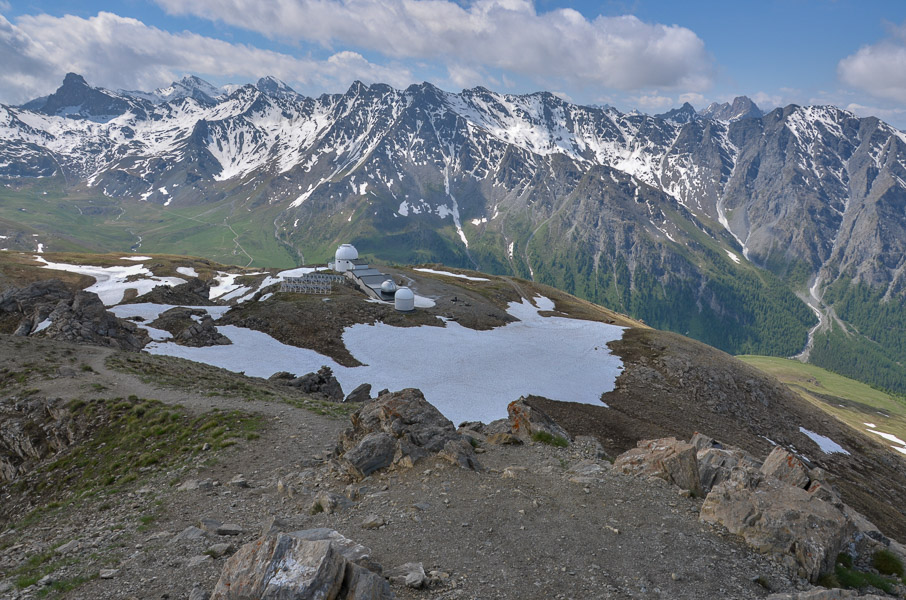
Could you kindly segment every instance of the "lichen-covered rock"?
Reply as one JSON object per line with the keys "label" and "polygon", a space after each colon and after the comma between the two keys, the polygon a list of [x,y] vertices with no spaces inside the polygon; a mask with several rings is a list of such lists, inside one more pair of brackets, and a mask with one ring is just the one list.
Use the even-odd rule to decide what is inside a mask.
{"label": "lichen-covered rock", "polygon": [[464,467],[479,470],[480,466],[469,443],[455,429],[452,423],[427,401],[418,389],[409,388],[393,393],[385,393],[365,404],[351,416],[352,427],[341,435],[338,446],[342,461],[353,476],[359,478],[392,464],[410,467],[422,458],[439,453],[444,458]]}
{"label": "lichen-covered rock", "polygon": [[369,554],[365,548],[330,530],[311,530],[293,533],[271,533],[245,545],[226,562],[210,600],[244,600],[252,598],[262,600],[388,600],[394,598],[386,581],[378,574],[363,566],[355,557]]}
{"label": "lichen-covered rock", "polygon": [[671,437],[654,440],[643,440],[638,442],[637,447],[626,452],[617,457],[614,463],[614,468],[628,474],[661,478],[697,496],[704,496],[701,484],[701,480],[698,468],[696,448],[690,444]]}
{"label": "lichen-covered rock", "polygon": [[807,488],[810,481],[809,470],[800,459],[784,448],[779,446],[774,448],[765,461],[761,468],[761,472],[768,476],[774,477],[792,486],[802,488]]}
{"label": "lichen-covered rock", "polygon": [[526,397],[521,397],[507,406],[510,429],[513,435],[525,439],[530,439],[533,435],[546,434],[556,438],[561,438],[569,442],[573,442],[570,434],[545,413],[539,409],[531,407],[526,401]]}
{"label": "lichen-covered rock", "polygon": [[743,450],[732,446],[725,445],[697,432],[689,442],[697,448],[697,459],[701,486],[704,493],[708,492],[716,485],[729,479],[734,469],[740,468],[755,472],[761,467],[761,463]]}
{"label": "lichen-covered rock", "polygon": [[748,545],[762,552],[793,556],[797,565],[797,574],[813,582],[823,573],[831,570],[837,555],[849,541],[855,530],[853,523],[842,511],[801,488],[790,485],[774,477],[752,479],[735,475],[731,479],[715,486],[708,495],[701,509],[700,518],[703,522],[723,525],[732,533],[742,536]]}

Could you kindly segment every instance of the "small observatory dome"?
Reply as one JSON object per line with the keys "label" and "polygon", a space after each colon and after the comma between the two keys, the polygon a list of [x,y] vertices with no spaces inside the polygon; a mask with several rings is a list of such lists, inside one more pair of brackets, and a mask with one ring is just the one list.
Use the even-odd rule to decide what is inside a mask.
{"label": "small observatory dome", "polygon": [[414,293],[407,287],[401,287],[396,290],[394,301],[396,310],[406,312],[414,310],[415,306],[414,299]]}
{"label": "small observatory dome", "polygon": [[397,284],[392,280],[388,279],[382,283],[381,288],[381,292],[388,295],[394,294],[397,290]]}
{"label": "small observatory dome", "polygon": [[352,262],[358,258],[358,253],[355,247],[350,244],[342,244],[336,249],[335,257],[334,270],[343,273],[352,269],[353,267]]}

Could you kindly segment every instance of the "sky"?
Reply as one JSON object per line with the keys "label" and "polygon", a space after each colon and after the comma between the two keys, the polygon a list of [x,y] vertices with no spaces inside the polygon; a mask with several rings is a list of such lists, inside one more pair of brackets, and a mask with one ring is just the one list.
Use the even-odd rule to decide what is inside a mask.
{"label": "sky", "polygon": [[688,101],[697,109],[746,94],[765,110],[789,104],[834,104],[863,116],[874,115],[906,130],[906,0],[687,0],[610,0],[571,2],[556,0],[120,0],[116,1],[0,0],[0,103],[17,104],[55,91],[68,71],[79,73],[93,86],[150,91],[192,73],[217,85],[250,83],[265,75],[275,76],[307,96],[343,92],[355,81],[387,83],[399,88],[426,80],[450,92],[480,86],[508,94],[548,90],[578,104],[605,104],[656,115]]}

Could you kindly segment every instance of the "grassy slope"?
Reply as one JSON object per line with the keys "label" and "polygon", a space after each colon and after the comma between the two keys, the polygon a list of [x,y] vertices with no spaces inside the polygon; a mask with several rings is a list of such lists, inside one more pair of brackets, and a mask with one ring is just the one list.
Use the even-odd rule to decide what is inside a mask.
{"label": "grassy slope", "polygon": [[29,186],[18,189],[0,187],[0,220],[8,228],[30,233],[39,233],[49,251],[123,252],[131,250],[150,253],[172,253],[205,257],[227,264],[288,268],[296,265],[296,259],[273,235],[272,229],[262,228],[259,223],[272,223],[278,209],[267,207],[251,212],[229,200],[192,206],[168,207],[149,202],[108,198],[94,191],[64,191],[59,180],[36,180]]}
{"label": "grassy slope", "polygon": [[862,383],[816,366],[785,358],[744,355],[737,358],[777,378],[808,401],[826,411],[857,430],[865,432],[868,428],[863,424],[869,422],[877,425],[877,430],[893,434],[902,439],[906,439],[906,401]]}

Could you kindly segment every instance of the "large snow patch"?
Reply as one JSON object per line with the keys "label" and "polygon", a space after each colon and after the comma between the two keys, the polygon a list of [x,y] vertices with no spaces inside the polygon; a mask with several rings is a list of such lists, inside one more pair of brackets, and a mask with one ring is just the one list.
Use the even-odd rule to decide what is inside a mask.
{"label": "large snow patch", "polygon": [[351,326],[344,331],[343,340],[349,350],[364,366],[347,368],[314,351],[282,344],[264,333],[234,326],[219,326],[218,330],[232,340],[233,345],[193,348],[170,343],[152,343],[146,348],[150,353],[182,357],[258,377],[267,377],[279,371],[289,371],[299,375],[318,370],[323,364],[331,367],[346,392],[363,383],[371,383],[374,390],[413,387],[421,389],[428,400],[455,423],[471,420],[487,422],[507,416],[507,404],[523,395],[534,394],[554,399],[602,406],[600,395],[612,390],[622,367],[620,359],[611,354],[606,344],[622,337],[623,328],[602,323],[556,317],[541,317],[539,311],[553,309],[553,301],[540,297],[535,299],[536,307],[527,300],[510,304],[508,312],[521,320],[487,331],[476,331],[448,321],[444,327],[420,327],[398,328],[383,324]]}

